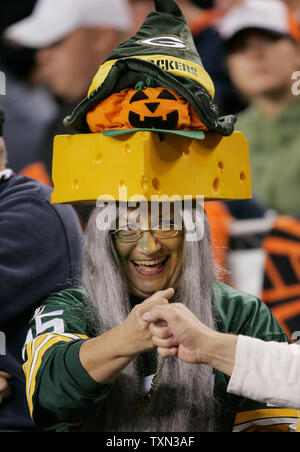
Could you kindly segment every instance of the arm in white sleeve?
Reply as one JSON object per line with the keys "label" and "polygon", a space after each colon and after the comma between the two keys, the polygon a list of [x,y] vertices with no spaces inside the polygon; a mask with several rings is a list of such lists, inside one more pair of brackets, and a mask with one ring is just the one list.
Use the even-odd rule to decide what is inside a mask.
{"label": "arm in white sleeve", "polygon": [[284,406],[297,409],[300,409],[300,346],[296,344],[291,344],[272,342],[265,342],[261,340],[244,336],[238,336],[235,365],[228,387],[228,392],[243,396],[248,398],[277,406]]}

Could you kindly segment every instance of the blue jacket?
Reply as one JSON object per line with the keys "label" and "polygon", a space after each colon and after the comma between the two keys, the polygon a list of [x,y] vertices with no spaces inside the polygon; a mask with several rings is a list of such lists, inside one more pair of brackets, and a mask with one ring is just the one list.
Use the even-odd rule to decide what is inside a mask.
{"label": "blue jacket", "polygon": [[25,380],[21,366],[22,348],[24,344],[28,322],[34,311],[49,294],[56,291],[76,286],[80,280],[81,270],[82,244],[82,232],[78,218],[73,208],[67,205],[50,205],[50,198],[52,189],[25,176],[13,176],[12,178],[0,183],[0,332],[5,334],[5,355],[0,346],[0,369],[12,374],[12,378],[9,382],[12,389],[12,396],[4,401],[0,406],[0,430],[7,429],[23,431],[35,429],[30,419],[25,396]]}

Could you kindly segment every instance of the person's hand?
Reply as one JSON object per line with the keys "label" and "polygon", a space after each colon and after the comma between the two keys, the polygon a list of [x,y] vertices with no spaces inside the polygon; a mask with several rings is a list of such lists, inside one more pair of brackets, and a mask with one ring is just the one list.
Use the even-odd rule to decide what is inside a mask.
{"label": "person's hand", "polygon": [[144,313],[159,305],[168,305],[168,299],[172,297],[174,293],[174,289],[169,289],[157,292],[143,302],[135,306],[125,320],[119,325],[97,337],[87,340],[81,345],[79,356],[82,365],[91,377],[97,382],[106,384],[112,382],[132,360],[133,360],[141,353],[156,348],[152,341],[152,333],[150,332],[149,323],[143,319]]}
{"label": "person's hand", "polygon": [[169,304],[168,300],[174,295],[174,289],[170,288],[155,293],[143,302],[135,306],[122,324],[118,327],[120,336],[123,340],[122,341],[126,350],[126,356],[135,356],[141,353],[155,348],[155,345],[152,340],[153,335],[150,329],[149,323],[143,318],[144,314],[152,309],[152,308],[160,306],[166,306]]}
{"label": "person's hand", "polygon": [[236,352],[237,336],[229,334],[220,333],[209,328],[200,321],[187,307],[180,303],[165,305],[159,305],[154,307],[143,315],[144,320],[150,323],[149,329],[153,336],[152,341],[157,347],[157,352],[163,357],[168,357],[176,355],[182,360],[188,363],[207,364],[216,369],[231,376],[234,368]]}
{"label": "person's hand", "polygon": [[0,405],[2,404],[3,400],[11,395],[11,389],[8,382],[11,377],[8,373],[0,370]]}
{"label": "person's hand", "polygon": [[209,363],[208,349],[207,344],[212,341],[217,333],[207,327],[201,322],[196,317],[187,307],[180,303],[173,303],[175,304],[153,306],[153,308],[144,314],[143,318],[150,324],[149,329],[153,336],[152,340],[153,344],[157,346],[157,352],[163,357],[167,357],[177,355],[178,358],[188,363]]}

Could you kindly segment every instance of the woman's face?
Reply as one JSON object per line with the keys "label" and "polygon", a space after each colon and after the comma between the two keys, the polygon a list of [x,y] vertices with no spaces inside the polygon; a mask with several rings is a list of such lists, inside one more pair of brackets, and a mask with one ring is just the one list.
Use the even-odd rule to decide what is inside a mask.
{"label": "woman's face", "polygon": [[[183,255],[184,233],[181,229],[175,237],[162,239],[154,236],[150,231],[146,231],[151,228],[151,216],[149,213],[144,220],[140,221],[140,225],[139,229],[145,231],[139,240],[135,242],[127,243],[115,238],[115,245],[127,282],[130,293],[142,298],[147,298],[157,291],[177,286],[178,280],[181,273],[183,262]],[[133,210],[128,210],[128,214],[119,217],[119,222],[118,229],[127,228],[132,222],[131,214]],[[153,216],[152,224],[154,230],[155,226],[163,223],[161,211],[155,220]],[[174,220],[173,213],[171,211],[170,220],[171,224]]]}

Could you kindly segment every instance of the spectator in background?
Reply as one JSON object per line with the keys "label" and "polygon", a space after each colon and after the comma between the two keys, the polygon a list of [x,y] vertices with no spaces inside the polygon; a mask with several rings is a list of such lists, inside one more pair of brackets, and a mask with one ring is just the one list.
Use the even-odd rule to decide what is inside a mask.
{"label": "spectator in background", "polygon": [[[235,114],[245,109],[247,102],[243,100],[231,82],[226,65],[223,41],[217,29],[217,25],[222,16],[232,8],[240,4],[242,0],[216,0],[213,2],[198,0],[177,0],[186,18],[194,38],[195,44],[204,66],[213,80],[215,88],[215,99],[221,114]],[[265,215],[265,209],[257,199],[243,201],[231,201],[223,202],[223,206],[218,205],[223,218],[223,214],[225,206],[232,217],[240,220],[247,219],[260,218]],[[210,218],[210,206],[207,206],[207,212]],[[227,224],[227,218],[223,219]],[[218,207],[215,202],[214,208]]]}
{"label": "spectator in background", "polygon": [[225,115],[238,113],[245,108],[246,104],[239,96],[229,77],[225,62],[223,44],[223,42],[216,28],[218,21],[223,14],[242,0],[216,0],[213,2],[203,2],[200,0],[178,0],[179,5],[185,14],[194,38],[195,44],[204,66],[211,76],[215,86],[215,99],[221,114]]}
{"label": "spectator in background", "polygon": [[[57,113],[57,107],[52,95],[43,87],[32,84],[31,74],[34,67],[34,60],[35,50],[9,44],[2,36],[3,31],[12,24],[31,14],[35,4],[35,0],[17,0],[13,2],[6,0],[1,1],[0,31],[0,69],[5,75],[5,95],[0,96],[0,106],[6,113],[5,141],[10,150],[9,165],[16,173],[38,159],[38,152],[41,140],[50,122]],[[47,183],[49,179],[45,177],[42,181]],[[34,165],[40,169],[42,166]]]}
{"label": "spectator in background", "polygon": [[225,40],[229,73],[234,84],[244,98],[250,102],[250,106],[240,114],[236,128],[243,131],[249,141],[253,183],[256,194],[266,207],[274,209],[280,214],[300,216],[299,192],[300,188],[300,161],[299,157],[300,135],[299,131],[300,111],[300,100],[292,93],[292,74],[300,68],[299,31],[296,23],[284,3],[278,0],[246,0],[242,6],[232,9],[223,19],[220,24],[220,32]]}
{"label": "spectator in background", "polygon": [[47,85],[59,103],[59,114],[52,124],[41,145],[40,159],[46,163],[47,170],[51,175],[52,146],[53,136],[59,133],[66,133],[63,124],[63,119],[86,94],[93,78],[99,66],[110,52],[121,40],[131,25],[131,11],[126,0],[38,0],[32,15],[8,28],[5,32],[5,38],[26,48],[36,49],[36,64],[33,76],[35,83]]}
{"label": "spectator in background", "polygon": [[[52,292],[78,284],[81,276],[82,234],[76,214],[70,205],[50,205],[51,188],[23,175],[15,175],[11,170],[6,168],[7,155],[4,141],[2,137],[2,122],[3,116],[1,111],[0,118],[1,127],[0,149],[0,331],[5,334],[6,354],[0,357],[0,431],[31,431],[35,429],[30,418],[25,395],[25,380],[21,366],[22,358],[22,347],[25,341],[26,327],[34,309],[38,308],[41,301]],[[41,331],[47,328],[46,324],[40,324]]]}

